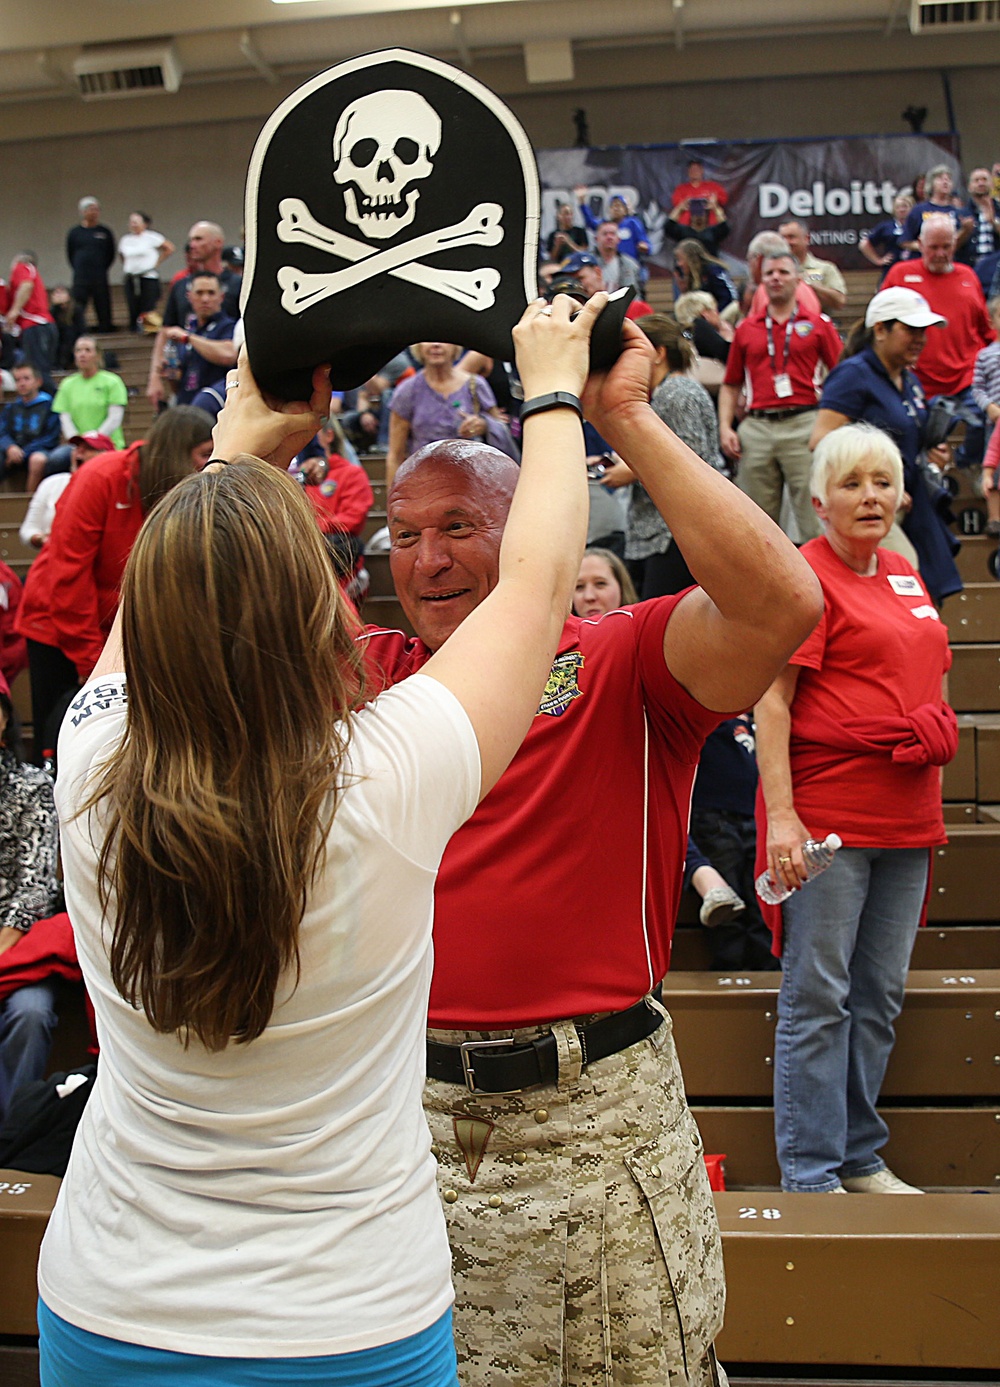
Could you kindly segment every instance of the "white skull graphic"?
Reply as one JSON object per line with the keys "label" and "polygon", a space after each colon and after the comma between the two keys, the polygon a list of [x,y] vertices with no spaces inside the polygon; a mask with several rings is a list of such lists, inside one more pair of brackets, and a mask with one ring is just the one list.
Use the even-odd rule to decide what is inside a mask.
{"label": "white skull graphic", "polygon": [[420,191],[414,184],[430,175],[441,138],[441,119],[427,101],[415,91],[387,90],[366,95],[349,104],[338,120],[333,138],[334,180],[343,188],[346,218],[368,239],[389,239],[412,223]]}

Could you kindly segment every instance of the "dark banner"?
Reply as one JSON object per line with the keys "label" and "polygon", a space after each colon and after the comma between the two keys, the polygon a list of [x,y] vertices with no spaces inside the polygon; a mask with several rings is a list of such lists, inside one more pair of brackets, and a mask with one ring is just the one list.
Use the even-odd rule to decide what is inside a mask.
{"label": "dark banner", "polygon": [[612,194],[623,194],[649,231],[651,269],[662,273],[671,262],[671,241],[663,236],[674,187],[686,181],[688,159],[703,159],[706,179],[721,184],[728,194],[727,213],[731,228],[723,253],[742,260],[751,237],[761,230],[776,229],[781,221],[794,217],[809,224],[814,252],[848,270],[869,266],[858,248],[862,232],[892,216],[893,197],[936,163],[951,167],[957,191],[962,191],[957,135],[896,135],[815,140],[691,143],[670,146],[542,150],[537,156],[542,185],[542,240],[554,229],[557,204],[572,199],[574,186],[585,185],[588,205],[600,216]]}

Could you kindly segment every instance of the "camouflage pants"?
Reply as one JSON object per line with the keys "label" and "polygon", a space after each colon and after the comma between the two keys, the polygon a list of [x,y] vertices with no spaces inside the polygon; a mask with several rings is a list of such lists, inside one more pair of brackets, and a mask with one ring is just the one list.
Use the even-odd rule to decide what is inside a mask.
{"label": "camouflage pants", "polygon": [[[725,1295],[720,1238],[698,1130],[688,1109],[668,1018],[650,1038],[583,1069],[578,1034],[570,1021],[553,1024],[559,1055],[559,1083],[508,1096],[475,1096],[457,1085],[428,1080],[425,1107],[439,1164],[439,1183],[449,1228],[456,1293],[455,1328],[462,1387],[711,1387],[726,1383],[711,1346],[722,1322]],[[432,1037],[450,1043],[485,1037],[485,1033],[434,1031]],[[518,1040],[539,1033],[516,1032]]]}

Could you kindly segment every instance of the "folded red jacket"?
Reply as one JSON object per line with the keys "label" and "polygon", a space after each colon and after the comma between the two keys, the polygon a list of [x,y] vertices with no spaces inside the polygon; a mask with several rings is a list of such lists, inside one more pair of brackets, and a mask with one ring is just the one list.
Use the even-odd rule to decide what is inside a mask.
{"label": "folded red jacket", "polygon": [[24,937],[0,955],[0,1002],[21,987],[55,976],[77,981],[82,980],[82,974],[78,963],[74,935],[68,914],[61,913],[36,922]]}
{"label": "folded red jacket", "polygon": [[[919,705],[910,715],[877,719],[870,716],[835,720],[815,710],[810,713],[810,745],[820,745],[849,752],[887,752],[896,763],[915,765],[943,765],[952,760],[958,750],[958,723],[953,709],[945,703]],[[793,724],[792,742],[793,752],[795,741]]]}

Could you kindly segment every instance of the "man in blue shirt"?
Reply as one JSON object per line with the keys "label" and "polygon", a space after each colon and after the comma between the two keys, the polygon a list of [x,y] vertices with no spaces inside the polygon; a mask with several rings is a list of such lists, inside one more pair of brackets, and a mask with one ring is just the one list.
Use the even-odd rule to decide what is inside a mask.
{"label": "man in blue shirt", "polygon": [[236,364],[237,350],[233,342],[235,320],[222,312],[224,290],[220,277],[213,272],[203,272],[193,277],[187,291],[187,298],[192,311],[184,327],[170,327],[165,330],[166,338],[182,346],[176,395],[177,404],[190,404],[203,409],[215,418],[221,409],[225,399],[225,374]]}
{"label": "man in blue shirt", "polygon": [[52,410],[52,396],[42,389],[42,377],[40,371],[32,364],[24,363],[15,367],[13,373],[17,399],[6,406],[0,415],[0,480],[9,466],[27,467],[31,461],[38,467],[44,467],[50,454],[58,448],[60,441],[60,419]]}
{"label": "man in blue shirt", "polygon": [[971,227],[969,237],[956,253],[956,259],[973,267],[978,261],[1000,249],[1000,203],[992,195],[992,178],[987,168],[976,168],[970,174],[968,182],[969,200],[961,213],[963,225]]}

